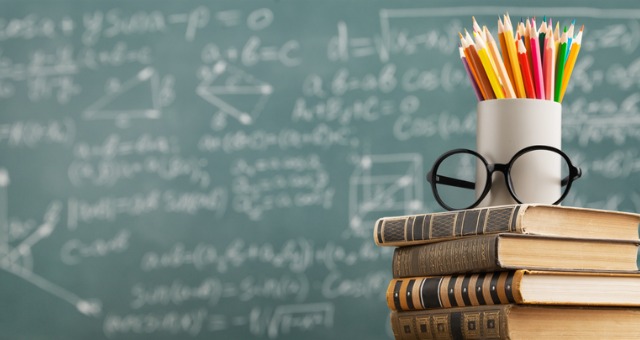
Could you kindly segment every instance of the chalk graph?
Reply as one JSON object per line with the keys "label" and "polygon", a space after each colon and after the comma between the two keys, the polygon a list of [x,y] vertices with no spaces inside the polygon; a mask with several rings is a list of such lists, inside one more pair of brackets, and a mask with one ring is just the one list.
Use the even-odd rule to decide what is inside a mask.
{"label": "chalk graph", "polygon": [[245,125],[250,125],[256,120],[273,91],[272,86],[255,78],[239,68],[233,66],[223,61],[219,61],[210,68],[206,68],[201,72],[202,80],[195,92],[206,101],[219,109],[219,113],[233,117],[241,123]]}
{"label": "chalk graph", "polygon": [[107,83],[107,89],[106,94],[101,97],[87,108],[83,113],[83,118],[87,120],[114,120],[119,127],[127,126],[132,119],[159,119],[161,116],[161,109],[168,104],[173,96],[171,87],[173,80],[172,78],[166,78],[162,82],[156,70],[151,67],[146,67],[138,72],[136,75],[120,83],[114,79]]}
{"label": "chalk graph", "polygon": [[357,236],[370,236],[370,232],[373,225],[378,218],[385,216],[410,214],[420,212],[423,208],[422,158],[420,154],[406,154],[366,155],[361,157],[349,180],[349,219],[350,230]]}
{"label": "chalk graph", "polygon": [[0,168],[0,269],[13,274],[41,289],[71,304],[80,312],[89,316],[100,315],[102,303],[98,300],[90,300],[84,299],[40,276],[33,271],[33,258],[31,249],[38,243],[50,236],[58,224],[63,205],[57,201],[52,202],[45,213],[41,224],[30,234],[21,240],[19,244],[14,246],[9,242],[10,229],[8,215],[8,194],[9,176],[6,170]]}

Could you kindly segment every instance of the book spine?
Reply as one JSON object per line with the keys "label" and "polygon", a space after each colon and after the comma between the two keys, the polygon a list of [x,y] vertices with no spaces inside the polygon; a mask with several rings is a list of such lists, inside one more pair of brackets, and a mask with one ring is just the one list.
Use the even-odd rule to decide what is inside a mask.
{"label": "book spine", "polygon": [[473,274],[393,279],[391,280],[386,293],[388,307],[392,310],[402,311],[471,306],[491,305],[517,303],[522,300],[518,289],[521,276],[517,271],[508,271],[504,272],[494,272]]}
{"label": "book spine", "polygon": [[405,247],[399,247],[394,250],[392,265],[392,273],[394,278],[441,275],[496,271],[501,269],[497,256],[499,238],[498,234],[493,236],[467,238],[430,244]]}
{"label": "book spine", "polygon": [[519,223],[519,211],[526,208],[521,205],[506,206],[464,210],[442,213],[436,213],[382,218],[377,220],[374,229],[374,240],[378,246],[404,246],[424,243],[472,235],[491,234],[505,232],[520,232]]}
{"label": "book spine", "polygon": [[392,311],[390,315],[391,326],[396,340],[439,339],[508,339],[508,324],[507,320],[511,305],[503,305],[501,306],[461,308],[442,310],[430,310],[411,312],[400,312]]}

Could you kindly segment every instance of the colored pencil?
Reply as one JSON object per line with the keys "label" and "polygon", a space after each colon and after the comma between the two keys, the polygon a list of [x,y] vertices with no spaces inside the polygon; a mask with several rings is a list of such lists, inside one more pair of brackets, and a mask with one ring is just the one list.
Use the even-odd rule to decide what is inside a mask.
{"label": "colored pencil", "polygon": [[544,60],[545,46],[546,33],[547,29],[546,17],[545,15],[541,24],[538,33],[539,31],[538,38],[539,44],[540,58],[543,62]]}
{"label": "colored pencil", "polygon": [[533,75],[533,79],[535,87],[536,97],[538,99],[545,99],[544,82],[542,68],[542,63],[537,31],[536,26],[535,19],[531,19],[530,31],[529,35],[530,39],[530,45],[531,49],[530,53],[530,57],[532,64]]}
{"label": "colored pencil", "polygon": [[545,98],[548,100],[553,100],[554,96],[554,86],[555,82],[554,78],[556,53],[555,52],[555,45],[554,36],[549,27],[545,40],[545,50],[544,57],[543,70],[545,82]]}
{"label": "colored pencil", "polygon": [[515,93],[501,55],[498,50],[496,43],[492,35],[485,25],[483,28],[485,34],[487,47],[494,62],[501,83],[505,98],[516,98]]}
{"label": "colored pencil", "polygon": [[494,93],[497,99],[504,99],[504,93],[502,89],[494,68],[489,57],[487,49],[484,42],[479,34],[474,32],[475,41],[477,52],[487,75]]}
{"label": "colored pencil", "polygon": [[564,71],[565,61],[564,63],[565,58],[567,43],[567,35],[565,30],[561,36],[557,55],[556,62],[556,69],[554,95],[554,100],[558,103],[560,100],[560,92],[562,85]]}
{"label": "colored pencil", "polygon": [[518,49],[518,58],[520,63],[520,67],[522,71],[522,75],[525,89],[527,94],[527,98],[535,99],[535,91],[532,76],[531,78],[530,68],[528,64],[528,60],[527,53],[525,45],[521,39],[517,39]]}
{"label": "colored pencil", "polygon": [[559,26],[559,22],[556,22],[556,24],[555,29],[553,35],[554,33],[554,39],[556,46],[555,45],[556,52],[558,51],[560,40]]}
{"label": "colored pencil", "polygon": [[574,19],[571,24],[568,30],[567,31],[567,39],[568,37],[567,44],[567,54],[565,58],[565,62],[566,64],[566,59],[568,56],[568,52],[570,51],[574,34],[575,19]]}
{"label": "colored pencil", "polygon": [[511,63],[507,49],[505,38],[504,30],[504,26],[500,17],[498,17],[498,32],[500,48],[501,53],[503,62],[513,89],[514,89],[514,98],[518,96],[515,93],[515,87],[516,89],[515,80],[513,74]]}
{"label": "colored pencil", "polygon": [[511,66],[516,85],[515,90],[518,98],[525,98],[527,97],[518,60],[518,54],[516,48],[516,43],[514,39],[512,25],[508,13],[504,16],[505,24],[505,28],[504,35]]}
{"label": "colored pencil", "polygon": [[[497,21],[498,44],[487,25],[480,25],[473,15],[471,35],[465,28],[464,34],[459,33],[460,41],[459,52],[460,58],[476,97],[479,101],[508,98],[524,98],[555,101],[562,103],[581,48],[584,26],[577,30],[574,19],[567,29],[567,25],[560,29],[560,23],[544,16],[538,26],[537,17],[522,19],[514,27],[508,12],[499,17]],[[579,31],[574,35],[574,30]]]}
{"label": "colored pencil", "polygon": [[471,58],[470,53],[468,48],[466,48],[466,43],[461,33],[459,33],[460,39],[460,45],[462,49],[468,67],[471,72],[473,77],[472,81],[477,87],[480,92],[482,99],[480,100],[485,100],[486,96],[483,89],[480,84],[479,76]]}
{"label": "colored pencil", "polygon": [[478,77],[479,82],[478,83],[483,92],[485,100],[496,99],[496,98],[485,70],[479,57],[473,41],[468,32],[467,31],[464,40],[463,38],[464,43],[463,46],[469,50],[470,60],[476,70]]}
{"label": "colored pencil", "polygon": [[[476,32],[483,34],[483,31],[477,22],[474,16],[472,16],[472,23],[473,31]],[[482,38],[485,39],[484,35]]]}
{"label": "colored pencil", "polygon": [[526,23],[523,24],[523,30],[522,28],[523,33],[521,33],[521,37],[523,37],[523,41],[527,52],[527,56],[529,60],[529,66],[531,67],[530,71],[533,76],[533,63],[531,57],[531,49],[532,51],[530,44],[531,43],[530,36],[531,27],[530,23],[530,19],[527,18]]}
{"label": "colored pencil", "polygon": [[565,69],[562,82],[562,87],[560,93],[559,102],[562,102],[569,81],[581,46],[582,34],[584,27],[583,25],[573,41],[571,45],[571,50],[568,57],[566,62]]}
{"label": "colored pencil", "polygon": [[469,78],[470,82],[475,94],[478,101],[482,101],[483,100],[483,96],[477,84],[470,68],[467,61],[464,53],[464,49],[461,47],[459,47],[459,54],[466,72]]}

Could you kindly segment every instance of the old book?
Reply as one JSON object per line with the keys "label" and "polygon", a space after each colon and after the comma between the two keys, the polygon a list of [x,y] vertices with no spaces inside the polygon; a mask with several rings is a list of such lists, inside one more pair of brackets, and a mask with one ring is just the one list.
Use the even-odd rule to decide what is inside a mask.
{"label": "old book", "polygon": [[439,241],[473,235],[503,233],[515,233],[564,237],[627,240],[639,241],[640,214],[616,211],[552,205],[520,204],[446,212],[379,218],[374,227],[374,240],[378,246],[404,246]]}
{"label": "old book", "polygon": [[470,307],[400,312],[392,311],[390,315],[391,327],[396,340],[405,340],[454,339],[458,340],[471,339],[477,340],[486,339],[509,339],[513,340],[526,339],[573,339],[590,340],[613,339],[637,339],[639,335],[638,325],[640,325],[640,309],[634,308],[570,307],[533,306],[510,305]]}
{"label": "old book", "polygon": [[517,270],[499,272],[391,279],[387,289],[386,298],[389,309],[399,311],[486,305],[511,304],[576,305],[611,306],[640,306],[640,274],[603,273],[565,272]]}
{"label": "old book", "polygon": [[492,234],[479,236],[462,238],[434,243],[394,248],[392,271],[394,278],[418,276],[441,275],[477,272],[484,272],[511,269],[526,269],[568,271],[599,271],[622,272],[637,272],[640,259],[639,244],[633,241],[619,241],[548,237],[514,234]]}

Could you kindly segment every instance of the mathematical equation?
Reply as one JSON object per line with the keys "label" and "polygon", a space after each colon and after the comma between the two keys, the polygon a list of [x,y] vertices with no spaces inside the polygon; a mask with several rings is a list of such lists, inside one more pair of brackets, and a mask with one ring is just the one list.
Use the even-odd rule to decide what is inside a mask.
{"label": "mathematical equation", "polygon": [[[384,298],[393,248],[376,248],[370,237],[374,221],[379,217],[439,210],[423,177],[437,156],[452,148],[475,148],[476,101],[457,52],[458,34],[473,16],[489,18],[502,13],[503,9],[479,6],[392,8],[396,5],[338,8],[336,4],[230,3],[226,6],[199,1],[175,6],[147,1],[135,5],[116,0],[57,11],[53,4],[38,8],[16,4],[0,6],[0,102],[3,108],[0,134],[0,269],[62,304],[49,303],[42,313],[71,316],[78,325],[90,318],[101,325],[84,333],[109,338],[151,338],[172,335],[182,337],[328,338],[347,330],[352,322],[361,322],[353,329],[371,329],[363,338],[391,337]],[[563,204],[615,210],[640,211],[640,165],[637,147],[640,136],[640,9],[582,11],[586,18],[585,42],[562,105],[563,149],[584,172]],[[575,14],[562,8],[537,8],[536,13],[558,12],[563,20]],[[113,276],[126,277],[108,289],[94,282],[113,280]],[[512,15],[532,15],[516,7]],[[70,305],[78,313],[61,312]]]}

